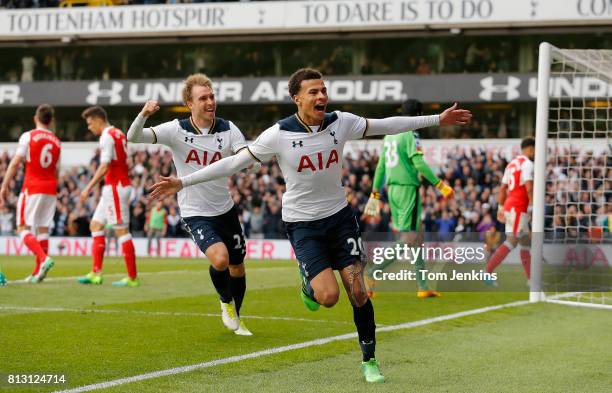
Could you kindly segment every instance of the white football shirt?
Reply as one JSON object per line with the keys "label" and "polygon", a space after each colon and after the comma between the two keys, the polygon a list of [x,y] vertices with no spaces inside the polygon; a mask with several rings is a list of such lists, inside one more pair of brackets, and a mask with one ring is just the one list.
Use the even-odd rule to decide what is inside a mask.
{"label": "white football shirt", "polygon": [[110,163],[111,160],[116,160],[117,158],[115,147],[115,142],[112,136],[107,132],[116,127],[108,126],[103,130],[99,140],[100,154],[100,163]]}
{"label": "white football shirt", "polygon": [[296,114],[280,121],[266,130],[247,148],[257,160],[266,161],[276,156],[287,186],[282,202],[282,219],[287,222],[311,221],[331,216],[348,205],[341,179],[343,156],[343,151],[346,141],[363,138],[367,128],[367,120],[351,113],[336,111],[325,115],[323,123],[318,127],[308,127]]}
{"label": "white football shirt", "polygon": [[[199,129],[190,118],[180,120],[176,119],[150,128],[154,132],[157,143],[167,146],[171,149],[176,170],[179,177],[188,175],[212,163],[236,153],[247,146],[243,134],[232,122],[216,117],[211,129]],[[181,189],[178,194],[178,201],[182,217],[203,216],[209,217],[223,214],[229,211],[234,205],[229,191],[227,179],[223,178]]]}

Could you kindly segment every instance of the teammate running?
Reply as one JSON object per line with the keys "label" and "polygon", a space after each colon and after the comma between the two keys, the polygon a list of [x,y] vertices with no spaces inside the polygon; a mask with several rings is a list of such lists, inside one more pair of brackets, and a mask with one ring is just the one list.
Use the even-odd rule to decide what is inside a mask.
{"label": "teammate running", "polygon": [[19,140],[19,145],[15,154],[9,165],[0,189],[0,204],[4,204],[8,197],[10,180],[14,178],[20,163],[25,159],[25,176],[21,192],[18,199],[16,220],[17,224],[17,232],[25,245],[35,256],[35,266],[32,274],[25,278],[24,282],[38,283],[44,280],[48,272],[54,265],[54,261],[48,255],[49,226],[51,225],[56,210],[58,167],[61,150],[60,140],[51,130],[54,124],[55,116],[53,107],[46,104],[38,106],[34,117],[35,129],[23,133]]}
{"label": "teammate running", "polygon": [[129,228],[130,215],[129,208],[129,198],[131,191],[131,184],[128,174],[128,153],[127,140],[122,131],[110,125],[106,111],[101,106],[94,106],[83,111],[82,117],[86,122],[89,130],[95,135],[100,137],[100,164],[93,177],[81,193],[80,198],[82,204],[86,201],[94,187],[104,178],[101,197],[90,224],[91,235],[93,240],[92,248],[93,270],[85,276],[78,279],[79,283],[99,285],[103,283],[102,270],[105,247],[106,247],[104,230],[107,223],[113,226],[124,256],[128,276],[119,281],[113,282],[112,286],[125,287],[135,287],[140,285],[137,275],[135,250]]}
{"label": "teammate running", "polygon": [[375,358],[375,333],[374,310],[365,290],[363,279],[363,250],[358,221],[348,204],[341,180],[343,149],[346,142],[372,135],[398,134],[406,130],[438,125],[467,124],[471,117],[470,111],[457,109],[456,104],[439,115],[415,117],[395,117],[379,120],[363,118],[350,113],[337,111],[326,114],[328,101],[327,90],[320,72],[309,68],[297,70],[289,79],[289,93],[298,109],[297,113],[280,121],[262,133],[248,148],[233,156],[219,161],[190,175],[179,178],[165,177],[152,187],[152,198],[162,198],[200,183],[226,177],[256,162],[268,161],[276,155],[288,189],[283,195],[282,214],[289,239],[297,257],[302,278],[302,300],[309,309],[314,311],[321,305],[331,307],[338,302],[339,288],[333,270],[339,270],[343,284],[353,308],[353,313],[363,357],[362,370],[367,382],[385,382]]}
{"label": "teammate running", "polygon": [[[194,241],[211,262],[209,272],[214,286],[219,296],[223,322],[226,327],[239,335],[252,335],[239,316],[246,289],[246,282],[244,262],[246,247],[243,231],[238,218],[238,213],[230,194],[226,177],[207,183],[203,183],[179,193],[178,198],[181,216]],[[172,150],[174,164],[179,176],[188,176],[200,169],[246,148],[246,142],[240,130],[231,122],[216,116],[216,102],[211,80],[203,74],[189,75],[185,81],[183,92],[183,101],[190,111],[192,116],[180,120],[176,119],[150,128],[143,129],[146,120],[160,109],[157,101],[148,101],[128,131],[129,142],[142,143],[163,144]]]}

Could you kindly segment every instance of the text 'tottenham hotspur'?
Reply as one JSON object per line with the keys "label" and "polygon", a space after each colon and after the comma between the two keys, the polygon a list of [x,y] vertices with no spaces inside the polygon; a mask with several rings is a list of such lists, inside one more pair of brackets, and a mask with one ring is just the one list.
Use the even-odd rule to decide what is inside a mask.
{"label": "text 'tottenham hotspur'", "polygon": [[376,247],[372,248],[373,264],[380,264],[387,260],[396,260],[402,262],[407,262],[414,264],[417,259],[421,258],[426,261],[439,262],[453,262],[461,264],[467,261],[472,262],[484,262],[486,257],[485,251],[484,247],[460,247],[442,246],[430,247],[423,244],[419,247],[411,247],[406,244],[397,244],[393,247]]}

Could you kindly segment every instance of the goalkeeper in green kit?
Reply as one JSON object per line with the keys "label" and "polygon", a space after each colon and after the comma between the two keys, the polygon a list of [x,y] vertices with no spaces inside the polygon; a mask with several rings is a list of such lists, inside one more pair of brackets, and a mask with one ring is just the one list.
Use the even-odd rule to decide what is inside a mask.
{"label": "goalkeeper in green kit", "polygon": [[[384,184],[387,184],[387,194],[392,220],[393,229],[400,233],[400,241],[408,246],[419,247],[423,241],[423,235],[421,221],[421,204],[419,191],[421,183],[419,175],[423,175],[429,182],[435,186],[446,199],[453,198],[454,190],[442,180],[438,178],[424,160],[419,137],[416,132],[409,131],[401,134],[385,136],[373,183],[372,191],[364,212],[366,216],[379,217],[381,208],[380,193]],[[424,261],[420,253],[418,258],[414,263],[418,287],[417,294],[418,298],[439,297],[440,293],[429,289],[426,280],[422,280],[418,271],[424,269]],[[374,295],[374,273],[377,269],[381,271],[396,260],[390,259],[377,265],[373,264],[367,270],[366,284],[370,297]],[[416,100],[409,99],[402,106],[403,114],[409,116],[422,116],[422,103]]]}

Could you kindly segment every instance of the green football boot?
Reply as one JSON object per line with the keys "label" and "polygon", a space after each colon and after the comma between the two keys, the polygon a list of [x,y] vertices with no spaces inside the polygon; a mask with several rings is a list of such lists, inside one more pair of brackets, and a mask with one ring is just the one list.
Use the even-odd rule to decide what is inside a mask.
{"label": "green football boot", "polygon": [[85,276],[78,279],[78,282],[82,284],[102,285],[103,281],[102,274],[100,273],[90,272]]}
{"label": "green football boot", "polygon": [[0,271],[0,286],[4,286],[8,285],[8,282],[6,277],[2,271]]}
{"label": "green football boot", "polygon": [[372,383],[383,383],[385,380],[384,376],[381,374],[377,360],[373,358],[366,362],[362,362],[361,366],[363,374],[367,382]]}
{"label": "green football boot", "polygon": [[128,277],[126,277],[121,280],[113,282],[111,286],[118,287],[136,287],[140,285],[140,280],[139,282],[138,278],[132,279]]}
{"label": "green football boot", "polygon": [[314,296],[314,292],[311,286],[300,265],[299,273],[302,285],[301,290],[301,299],[304,304],[308,310],[312,311],[316,311],[320,308],[320,304],[315,300]]}
{"label": "green football boot", "polygon": [[31,281],[33,283],[39,283],[43,281],[46,277],[50,269],[54,266],[54,262],[52,258],[48,256],[47,257],[40,266],[38,273],[34,275]]}

